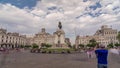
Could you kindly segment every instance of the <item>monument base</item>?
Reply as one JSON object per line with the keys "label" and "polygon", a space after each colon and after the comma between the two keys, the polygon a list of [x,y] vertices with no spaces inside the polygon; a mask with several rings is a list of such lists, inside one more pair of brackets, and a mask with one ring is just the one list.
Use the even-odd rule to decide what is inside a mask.
{"label": "monument base", "polygon": [[50,48],[55,49],[69,49],[69,47],[67,45],[63,44],[59,45],[61,46],[56,46],[59,44],[56,44],[54,45]]}

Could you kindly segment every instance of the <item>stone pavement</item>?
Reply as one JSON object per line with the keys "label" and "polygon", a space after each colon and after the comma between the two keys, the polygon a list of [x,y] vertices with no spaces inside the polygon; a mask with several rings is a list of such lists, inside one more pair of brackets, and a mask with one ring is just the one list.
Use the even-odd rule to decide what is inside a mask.
{"label": "stone pavement", "polygon": [[[96,68],[96,64],[97,66],[96,62],[97,62],[95,57],[91,59],[88,59],[86,54],[85,53],[81,53],[67,54],[47,54],[35,53],[31,53],[24,51],[26,52],[15,52],[13,51],[8,54],[7,53],[5,54],[0,54],[0,68]],[[111,54],[109,56],[109,68],[120,68],[120,56]]]}

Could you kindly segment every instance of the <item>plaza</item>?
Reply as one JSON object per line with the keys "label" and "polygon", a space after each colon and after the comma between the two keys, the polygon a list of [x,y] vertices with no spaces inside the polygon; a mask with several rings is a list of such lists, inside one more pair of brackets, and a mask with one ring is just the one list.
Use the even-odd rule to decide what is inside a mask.
{"label": "plaza", "polygon": [[[88,60],[86,53],[80,53],[64,54],[48,54],[34,53],[30,53],[30,51],[29,50],[21,51],[20,52],[13,50],[15,51],[11,51],[8,53],[0,53],[0,68],[96,68],[97,62],[95,56],[93,57],[95,58],[89,59]],[[108,63],[109,68],[119,68],[120,60],[120,56],[118,55],[113,54],[109,54],[108,59],[109,65]]]}
{"label": "plaza", "polygon": [[[101,67],[101,63],[105,68],[107,63],[107,55],[108,57],[108,68],[120,68],[120,0],[0,0],[0,68],[97,68],[97,62]],[[103,50],[104,48],[108,50]],[[101,49],[100,51],[98,50]]]}

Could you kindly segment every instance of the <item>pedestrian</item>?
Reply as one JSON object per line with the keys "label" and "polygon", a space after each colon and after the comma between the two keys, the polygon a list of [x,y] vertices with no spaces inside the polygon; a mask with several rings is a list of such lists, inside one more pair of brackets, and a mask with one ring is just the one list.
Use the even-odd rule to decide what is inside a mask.
{"label": "pedestrian", "polygon": [[87,54],[88,58],[93,58],[93,56],[94,52],[93,54],[94,51],[92,47],[90,47],[89,49],[88,47]]}
{"label": "pedestrian", "polygon": [[98,63],[97,67],[100,68],[107,68],[108,66],[107,67],[108,61],[107,60],[108,54],[108,50],[104,48],[106,47],[104,45],[100,45],[99,48],[95,48],[95,52],[97,59]]}
{"label": "pedestrian", "polygon": [[117,47],[113,47],[115,48],[111,48],[110,51],[109,49],[110,53],[114,54],[119,55],[119,49]]}
{"label": "pedestrian", "polygon": [[120,56],[120,46],[118,46],[118,51]]}

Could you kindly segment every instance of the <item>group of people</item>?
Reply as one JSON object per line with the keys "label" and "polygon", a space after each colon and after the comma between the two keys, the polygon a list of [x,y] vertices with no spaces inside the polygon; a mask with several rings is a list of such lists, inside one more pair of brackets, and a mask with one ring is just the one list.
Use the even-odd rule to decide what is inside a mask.
{"label": "group of people", "polygon": [[116,54],[120,55],[120,47],[114,48],[107,50],[109,49],[106,49],[104,45],[96,45],[94,49],[93,47],[87,49],[86,54],[87,52],[88,58],[93,58],[94,57],[94,53],[97,59],[97,64],[98,62],[97,67],[98,68],[108,68],[108,64],[107,66],[108,62],[107,60],[108,56],[108,52],[115,54]]}
{"label": "group of people", "polygon": [[3,52],[7,51],[8,49],[4,47],[0,47],[0,51]]}
{"label": "group of people", "polygon": [[[109,50],[104,47],[106,46],[102,45],[96,45],[94,49],[93,47],[87,49],[86,54],[87,52],[88,58],[93,58],[95,53],[97,60],[98,65],[97,63],[97,68],[108,68],[108,64],[107,66],[108,62],[107,60],[108,54],[108,52],[115,54],[120,55],[120,47],[115,48],[117,47],[113,48],[109,49]],[[2,48],[0,48],[0,51],[6,52],[8,49]],[[14,49],[17,51],[19,51],[19,48]]]}
{"label": "group of people", "polygon": [[18,52],[24,50],[20,48],[10,48],[0,47],[0,53],[9,53],[9,52],[14,50],[14,51]]}

